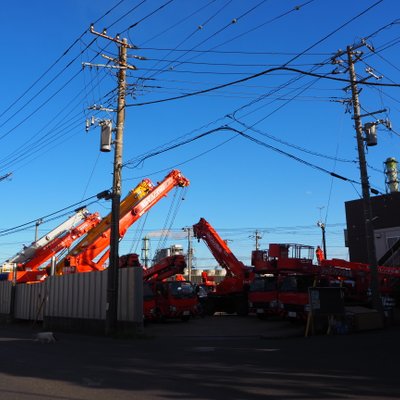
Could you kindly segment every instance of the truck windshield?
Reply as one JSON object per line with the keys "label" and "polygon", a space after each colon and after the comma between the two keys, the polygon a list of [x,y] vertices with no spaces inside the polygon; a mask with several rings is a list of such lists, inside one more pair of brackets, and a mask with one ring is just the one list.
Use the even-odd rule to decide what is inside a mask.
{"label": "truck windshield", "polygon": [[143,299],[146,300],[152,300],[155,296],[150,284],[145,282],[143,285]]}
{"label": "truck windshield", "polygon": [[256,277],[252,282],[250,286],[250,292],[264,292],[275,291],[277,288],[277,284],[276,277]]}
{"label": "truck windshield", "polygon": [[169,285],[170,293],[173,297],[180,298],[191,298],[195,297],[195,294],[194,289],[191,283],[189,282],[175,281],[177,282],[169,282]]}
{"label": "truck windshield", "polygon": [[308,288],[313,286],[314,281],[314,277],[312,276],[303,275],[300,275],[296,276],[288,276],[283,279],[280,289],[283,292],[308,292]]}

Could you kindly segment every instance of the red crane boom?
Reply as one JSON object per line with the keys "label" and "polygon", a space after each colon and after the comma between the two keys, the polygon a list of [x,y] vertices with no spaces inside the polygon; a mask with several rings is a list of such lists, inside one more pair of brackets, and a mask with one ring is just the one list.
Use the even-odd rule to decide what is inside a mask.
{"label": "red crane boom", "polygon": [[38,250],[34,257],[26,263],[22,265],[22,269],[27,270],[36,270],[47,261],[60,252],[68,248],[79,238],[100,223],[100,215],[97,213],[86,215],[85,220],[62,236],[55,239],[50,242],[42,248]]}
{"label": "red crane boom", "polygon": [[[148,179],[144,180],[121,203],[119,227],[119,235],[121,240],[130,226],[134,223],[146,212],[171,191],[175,186],[184,187],[189,185],[189,180],[184,177],[181,172],[177,170],[172,170],[155,188]],[[89,232],[86,238],[73,249],[60,266],[60,268],[70,267],[74,272],[87,272],[104,269],[105,256],[104,254],[96,261],[95,259],[101,255],[110,246],[110,228],[111,216],[108,216],[102,225],[100,230],[93,233]]]}
{"label": "red crane boom", "polygon": [[222,281],[216,285],[215,293],[210,293],[207,298],[206,313],[211,315],[216,311],[224,311],[230,313],[236,312],[241,315],[246,315],[248,310],[247,297],[247,291],[250,283],[254,276],[253,269],[244,265],[242,262],[237,259],[225,242],[218,234],[212,226],[202,217],[197,224],[193,225],[193,229],[194,235],[198,240],[203,239],[218,263],[222,267],[226,270],[226,275]]}
{"label": "red crane boom", "polygon": [[161,281],[177,274],[183,274],[186,267],[185,255],[172,255],[164,258],[151,267],[143,271],[143,277],[144,281],[158,280]]}

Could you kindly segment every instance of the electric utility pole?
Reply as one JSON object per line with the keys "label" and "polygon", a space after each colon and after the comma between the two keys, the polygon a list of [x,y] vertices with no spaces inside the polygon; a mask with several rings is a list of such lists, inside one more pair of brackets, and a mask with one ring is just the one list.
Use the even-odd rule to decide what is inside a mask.
{"label": "electric utility pole", "polygon": [[318,221],[317,224],[317,226],[321,228],[322,234],[322,241],[324,256],[325,259],[327,259],[326,239],[326,227],[324,223],[320,221]]}
{"label": "electric utility pole", "polygon": [[126,45],[127,41],[123,38],[123,43],[119,47],[119,57],[118,90],[117,121],[114,145],[115,146],[114,155],[113,181],[111,219],[110,248],[108,275],[107,295],[106,324],[106,333],[109,334],[115,332],[117,327],[118,295],[119,249],[119,226],[120,212],[121,184],[123,137],[124,124],[125,120],[125,102],[126,80],[126,58],[127,50]]}
{"label": "electric utility pole", "polygon": [[147,236],[145,236],[142,240],[143,243],[141,259],[144,267],[147,268],[149,267],[149,257],[150,245],[149,247],[150,238]]}
{"label": "electric utility pole", "polygon": [[261,239],[262,238],[257,229],[255,232],[255,249],[258,250],[259,250],[259,239]]}
{"label": "electric utility pole", "polygon": [[250,236],[249,237],[249,238],[254,239],[255,239],[255,249],[256,251],[259,250],[260,244],[259,240],[263,238],[262,237],[257,229],[256,228],[255,234]]}
{"label": "electric utility pole", "polygon": [[187,253],[187,266],[188,276],[188,280],[191,281],[192,275],[193,248],[192,243],[193,231],[192,227],[186,227],[182,229],[187,233],[188,246]]}
{"label": "electric utility pole", "polygon": [[363,207],[365,226],[366,240],[368,261],[371,275],[371,287],[373,307],[383,316],[383,307],[380,298],[378,278],[376,253],[372,220],[372,210],[370,196],[370,188],[365,155],[363,133],[363,128],[361,118],[360,107],[357,84],[357,79],[354,64],[354,47],[348,46],[346,50],[351,86],[353,109],[354,116],[357,144],[363,200]]}
{"label": "electric utility pole", "polygon": [[126,68],[137,69],[127,65],[127,48],[134,48],[127,43],[127,39],[120,40],[119,37],[114,38],[107,36],[105,30],[101,33],[95,31],[93,25],[90,28],[91,33],[116,43],[119,47],[119,55],[118,60],[112,60],[118,63],[118,90],[117,119],[115,133],[114,148],[115,146],[114,155],[113,180],[112,195],[111,218],[109,265],[107,271],[108,275],[107,286],[106,326],[106,334],[109,335],[116,332],[117,328],[118,301],[119,293],[118,283],[119,279],[118,275],[119,271],[119,241],[120,237],[119,230],[120,208],[122,173],[122,161],[123,139],[125,116],[126,78]]}
{"label": "electric utility pole", "polygon": [[38,219],[35,224],[35,242],[37,242],[38,238],[38,231],[39,225],[43,223],[43,220],[42,219]]}

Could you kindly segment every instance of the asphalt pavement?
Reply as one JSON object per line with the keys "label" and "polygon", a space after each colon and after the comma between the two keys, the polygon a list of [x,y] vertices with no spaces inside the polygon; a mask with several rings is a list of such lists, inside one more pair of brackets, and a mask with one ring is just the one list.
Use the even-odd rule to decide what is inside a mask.
{"label": "asphalt pavement", "polygon": [[261,321],[256,318],[219,315],[214,317],[198,318],[185,323],[180,321],[146,325],[143,334],[135,337],[115,338],[56,332],[57,342],[44,345],[34,339],[39,328],[26,324],[0,324],[0,400],[34,400],[38,399],[73,400],[93,399],[97,400],[154,399],[228,399],[232,400],[263,399],[386,399],[400,399],[400,385],[398,377],[400,349],[399,340],[400,326],[343,335],[326,335],[304,336],[304,327],[281,321]]}

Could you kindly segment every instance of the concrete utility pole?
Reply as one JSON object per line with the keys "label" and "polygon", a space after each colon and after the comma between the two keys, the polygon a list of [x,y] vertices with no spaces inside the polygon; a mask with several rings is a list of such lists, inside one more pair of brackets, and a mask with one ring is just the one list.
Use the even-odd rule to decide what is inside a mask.
{"label": "concrete utility pole", "polygon": [[187,255],[187,264],[188,276],[188,280],[191,281],[192,275],[192,270],[193,252],[192,239],[193,235],[193,231],[192,227],[186,227],[182,229],[187,233],[188,244]]}
{"label": "concrete utility pole", "polygon": [[258,230],[256,228],[255,234],[250,236],[249,237],[249,238],[254,239],[255,239],[255,250],[259,250],[260,246],[260,244],[259,240],[263,238],[262,237]]}
{"label": "concrete utility pole", "polygon": [[40,223],[41,225],[43,221],[42,219],[38,219],[35,224],[35,242],[37,242],[38,238],[38,230]]}
{"label": "concrete utility pole", "polygon": [[149,261],[150,261],[149,257],[150,245],[149,247],[150,238],[147,236],[146,236],[141,240],[143,241],[142,254],[141,256],[142,262],[145,268],[148,268],[149,266]]}
{"label": "concrete utility pole", "polygon": [[127,48],[133,48],[127,43],[127,39],[114,38],[107,36],[105,30],[101,33],[93,31],[95,27],[91,26],[90,31],[94,34],[119,44],[119,57],[117,61],[118,65],[118,93],[117,116],[117,124],[115,134],[114,147],[115,145],[113,177],[110,240],[110,251],[108,271],[107,292],[106,321],[106,334],[109,335],[115,333],[117,329],[118,303],[119,292],[118,288],[119,278],[119,242],[120,238],[119,229],[120,211],[121,189],[122,175],[121,177],[122,167],[123,133],[124,132],[125,114],[126,80],[126,68],[136,69],[127,65]]}
{"label": "concrete utility pole", "polygon": [[119,48],[119,65],[120,67],[118,75],[118,93],[117,122],[114,145],[115,146],[114,155],[113,184],[111,216],[110,251],[109,260],[107,294],[106,327],[106,335],[115,332],[117,328],[118,294],[119,250],[119,241],[120,237],[119,232],[120,207],[121,191],[121,184],[123,136],[125,117],[126,68],[127,49],[126,45],[127,41],[124,38],[122,43]]}
{"label": "concrete utility pole", "polygon": [[373,307],[383,316],[383,306],[380,298],[378,278],[376,253],[372,220],[372,212],[370,196],[370,188],[365,155],[363,135],[363,128],[361,120],[360,107],[357,84],[356,83],[357,79],[354,66],[354,61],[353,56],[354,48],[348,45],[347,50],[347,54],[349,70],[351,85],[353,108],[358,152],[363,200],[363,206],[365,226],[367,249],[368,260],[371,276],[371,287]]}
{"label": "concrete utility pole", "polygon": [[322,234],[322,238],[323,250],[325,259],[327,259],[326,239],[326,227],[324,223],[320,221],[318,221],[317,224],[317,226],[321,228]]}
{"label": "concrete utility pole", "polygon": [[259,233],[257,229],[255,232],[255,250],[259,250],[259,239],[261,239],[262,238],[260,234],[259,236]]}

